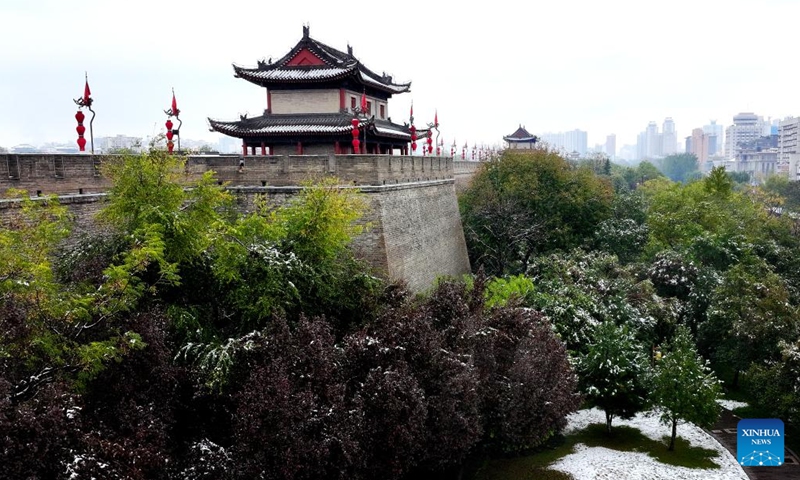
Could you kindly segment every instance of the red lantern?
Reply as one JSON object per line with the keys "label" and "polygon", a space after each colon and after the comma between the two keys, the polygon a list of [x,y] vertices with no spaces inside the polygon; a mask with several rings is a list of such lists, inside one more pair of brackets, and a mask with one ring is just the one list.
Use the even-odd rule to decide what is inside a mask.
{"label": "red lantern", "polygon": [[358,138],[360,133],[358,128],[359,124],[359,121],[356,117],[351,120],[352,129],[352,133],[353,139],[352,138],[353,153],[359,153],[360,142]]}
{"label": "red lantern", "polygon": [[84,128],[83,123],[85,116],[82,111],[78,110],[75,117],[78,123],[76,130],[78,134],[78,138],[77,142],[79,147],[79,151],[85,151],[86,140],[83,136],[85,132],[85,126]]}
{"label": "red lantern", "polygon": [[433,153],[432,143],[433,141],[432,136],[432,132],[429,131],[427,140],[428,148],[428,153],[431,154]]}
{"label": "red lantern", "polygon": [[172,142],[173,136],[174,138],[173,125],[174,125],[170,118],[165,122],[166,132],[166,137],[168,141],[167,144],[168,152],[172,153],[174,148],[174,143]]}

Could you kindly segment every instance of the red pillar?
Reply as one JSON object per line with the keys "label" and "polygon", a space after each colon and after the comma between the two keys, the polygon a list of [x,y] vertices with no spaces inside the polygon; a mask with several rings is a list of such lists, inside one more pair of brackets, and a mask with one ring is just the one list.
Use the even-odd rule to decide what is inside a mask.
{"label": "red pillar", "polygon": [[345,98],[345,90],[344,88],[340,88],[339,97],[340,95],[340,109],[341,111],[345,111],[346,107]]}
{"label": "red pillar", "polygon": [[340,154],[341,152],[340,145],[338,141],[335,141],[334,148],[334,153],[336,154]]}
{"label": "red pillar", "polygon": [[296,152],[299,156],[300,155],[303,153],[302,147],[302,143],[298,141],[296,148]]}
{"label": "red pillar", "polygon": [[248,152],[246,143],[243,141],[242,147],[243,151],[243,155],[246,156],[247,156]]}
{"label": "red pillar", "polygon": [[265,142],[261,142],[261,155],[266,155],[266,147]]}
{"label": "red pillar", "polygon": [[254,145],[252,146],[251,147],[251,155],[255,156],[256,154],[256,146]]}

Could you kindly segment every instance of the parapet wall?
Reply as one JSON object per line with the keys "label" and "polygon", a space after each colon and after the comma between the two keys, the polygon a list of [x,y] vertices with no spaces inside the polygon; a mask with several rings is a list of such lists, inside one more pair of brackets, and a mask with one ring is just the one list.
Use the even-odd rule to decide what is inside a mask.
{"label": "parapet wall", "polygon": [[463,192],[469,185],[476,171],[484,164],[483,162],[467,161],[454,161],[453,164],[455,183],[455,189],[457,193]]}
{"label": "parapet wall", "polygon": [[[396,156],[384,155],[294,155],[272,156],[198,155],[187,157],[185,169],[189,181],[212,169],[220,181],[227,182],[232,186],[283,186],[298,185],[303,181],[326,176],[337,176],[344,185],[384,185],[450,179],[454,178],[453,159],[444,157]],[[106,191],[110,185],[101,175],[102,164],[113,156],[95,155],[23,154],[0,154],[0,193],[10,188],[24,189],[33,195],[97,193]],[[243,160],[245,167],[239,167]]]}
{"label": "parapet wall", "polygon": [[[330,175],[338,177],[344,188],[357,188],[367,195],[372,209],[364,221],[372,226],[355,240],[352,246],[356,254],[365,259],[388,279],[405,281],[414,292],[426,290],[439,275],[465,275],[470,269],[455,192],[459,180],[467,181],[479,164],[475,162],[454,162],[450,158],[373,155],[326,155],[322,156],[194,156],[187,159],[186,167],[187,179],[195,178],[212,169],[220,181],[227,182],[242,212],[252,211],[254,198],[266,194],[276,203],[285,202],[299,190],[301,181]],[[100,228],[94,217],[104,204],[110,183],[99,174],[102,162],[109,157],[81,155],[32,155],[0,155],[0,195],[9,188],[26,189],[31,196],[57,194],[61,203],[67,205],[75,220],[74,233],[89,232]],[[6,223],[18,203],[12,200],[0,200],[0,223]],[[245,164],[240,172],[240,162],[243,157]]]}

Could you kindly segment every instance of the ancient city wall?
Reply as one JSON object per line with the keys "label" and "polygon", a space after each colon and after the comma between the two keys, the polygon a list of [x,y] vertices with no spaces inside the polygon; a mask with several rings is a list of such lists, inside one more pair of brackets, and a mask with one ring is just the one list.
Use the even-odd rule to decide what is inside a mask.
{"label": "ancient city wall", "polygon": [[453,167],[456,193],[462,193],[469,185],[472,178],[478,169],[484,163],[472,161],[453,161]]}
{"label": "ancient city wall", "polygon": [[[210,170],[215,171],[219,180],[234,186],[281,186],[298,185],[303,181],[324,176],[336,176],[346,185],[384,185],[433,180],[453,179],[453,159],[442,157],[398,156],[382,155],[331,155],[240,156],[236,155],[200,155],[187,157],[185,170],[189,181]],[[106,191],[110,185],[100,174],[103,162],[112,156],[33,154],[0,154],[0,194],[10,188],[24,189],[33,194],[63,194],[96,193]],[[239,167],[243,159],[245,168]]]}
{"label": "ancient city wall", "polygon": [[[320,156],[244,156],[245,166],[240,172],[240,156],[189,156],[186,166],[187,180],[213,169],[221,182],[227,182],[242,212],[252,211],[256,196],[267,195],[273,202],[283,203],[299,191],[299,182],[332,174],[340,179],[344,188],[357,188],[366,194],[371,208],[364,221],[371,227],[356,239],[352,247],[358,256],[365,259],[387,278],[405,281],[413,291],[425,291],[439,275],[462,275],[470,270],[455,192],[460,177],[465,185],[475,166],[468,162],[454,162],[449,158],[429,157],[352,155]],[[106,157],[79,155],[0,155],[0,195],[11,187],[26,189],[33,197],[38,191],[41,195],[58,194],[60,202],[68,206],[76,219],[74,232],[78,234],[100,228],[94,217],[105,201],[108,182],[99,175],[99,165]],[[8,218],[17,204],[13,201],[0,201],[0,222]]]}

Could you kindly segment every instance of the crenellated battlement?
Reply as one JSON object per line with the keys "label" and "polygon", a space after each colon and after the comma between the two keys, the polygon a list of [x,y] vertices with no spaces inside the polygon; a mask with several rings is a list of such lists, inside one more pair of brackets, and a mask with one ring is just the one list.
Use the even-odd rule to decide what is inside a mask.
{"label": "crenellated battlement", "polygon": [[[199,155],[188,157],[185,166],[187,182],[213,170],[220,182],[226,182],[241,212],[253,211],[255,199],[266,196],[275,203],[284,202],[299,191],[301,181],[328,176],[338,177],[343,187],[356,187],[367,196],[370,207],[365,220],[372,227],[354,240],[352,247],[357,255],[365,259],[388,278],[404,280],[413,291],[426,290],[438,275],[461,275],[470,270],[455,192],[459,185],[465,185],[480,164],[439,157],[373,155],[302,155],[270,156]],[[30,154],[0,154],[0,196],[10,188],[25,189],[32,197],[56,194],[71,213],[77,233],[98,228],[94,215],[104,206],[110,182],[101,175],[101,166],[110,156]],[[0,199],[0,224],[8,220],[20,202],[12,199]]]}
{"label": "crenellated battlement", "polygon": [[[196,155],[187,157],[185,168],[188,182],[211,170],[215,171],[218,179],[233,186],[286,186],[297,185],[306,180],[328,176],[336,176],[343,184],[377,186],[416,182],[455,179],[453,159],[444,157],[396,156],[388,155],[287,155],[265,156],[215,155]],[[99,155],[24,154],[0,154],[0,193],[10,188],[26,189],[29,193],[44,195],[54,194],[63,195],[97,193],[105,192],[111,184],[101,174],[101,164],[113,156]]]}

